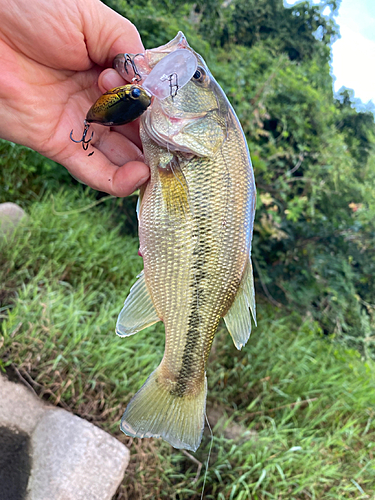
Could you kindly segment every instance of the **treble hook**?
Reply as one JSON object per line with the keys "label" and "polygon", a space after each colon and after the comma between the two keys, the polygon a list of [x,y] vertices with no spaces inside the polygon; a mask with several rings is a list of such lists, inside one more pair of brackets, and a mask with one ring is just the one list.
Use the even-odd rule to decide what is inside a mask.
{"label": "treble hook", "polygon": [[139,82],[142,80],[142,77],[138,71],[137,67],[134,60],[137,56],[143,56],[144,58],[144,54],[140,53],[133,55],[126,53],[124,55],[124,68],[127,74],[128,73],[129,73],[127,68],[128,64],[130,64],[135,75],[132,81]]}
{"label": "treble hook", "polygon": [[87,150],[89,146],[89,144],[93,137],[94,132],[91,133],[91,137],[87,140],[86,141],[86,137],[89,127],[90,127],[90,123],[88,123],[85,119],[84,122],[84,130],[82,136],[80,140],[77,140],[73,139],[72,135],[73,133],[73,128],[70,134],[70,138],[73,142],[78,143],[82,143],[83,150]]}

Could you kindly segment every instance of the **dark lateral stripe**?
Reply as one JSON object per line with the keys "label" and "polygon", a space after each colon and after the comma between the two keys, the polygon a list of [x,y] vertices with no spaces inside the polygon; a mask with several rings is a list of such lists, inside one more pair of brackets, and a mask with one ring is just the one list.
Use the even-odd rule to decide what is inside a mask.
{"label": "dark lateral stripe", "polygon": [[[175,388],[170,393],[178,397],[183,397],[187,389],[187,382],[190,381],[193,374],[196,369],[196,365],[199,361],[197,354],[204,355],[201,352],[200,343],[199,320],[199,314],[197,310],[191,312],[189,319],[189,323],[187,341],[185,345],[182,357],[182,365],[178,375]],[[197,346],[199,349],[199,354],[197,351]]]}
{"label": "dark lateral stripe", "polygon": [[[175,388],[170,393],[178,397],[183,397],[187,389],[187,382],[190,381],[197,369],[197,365],[200,364],[204,354],[199,327],[203,322],[200,316],[199,305],[204,298],[204,291],[200,284],[206,275],[204,268],[208,247],[206,241],[200,241],[198,246],[193,252],[195,261],[192,267],[192,272],[194,277],[193,282],[193,295],[194,299],[188,321],[187,337],[182,356],[182,364],[177,379]],[[201,223],[202,215],[197,220],[198,225]]]}

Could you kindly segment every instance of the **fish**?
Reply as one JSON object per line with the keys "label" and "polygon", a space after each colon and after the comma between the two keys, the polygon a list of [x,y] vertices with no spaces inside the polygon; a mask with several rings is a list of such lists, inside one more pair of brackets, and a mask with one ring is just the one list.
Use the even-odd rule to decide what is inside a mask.
{"label": "fish", "polygon": [[[253,320],[256,326],[256,309],[251,252],[256,196],[255,180],[247,143],[239,121],[225,94],[210,72],[203,58],[190,47],[183,33],[179,32],[175,38],[165,45],[146,51],[140,64],[146,74],[167,55],[178,49],[190,50],[197,59],[197,68],[191,79],[164,99],[155,98],[140,118],[140,134],[146,163],[150,166],[150,180],[141,192],[137,209],[139,228],[140,252],[145,266],[131,290],[117,319],[116,332],[120,337],[130,336],[162,320],[165,327],[165,352],[160,364],[130,401],[121,420],[121,429],[126,435],[140,438],[161,437],[177,449],[197,450],[201,442],[205,418],[207,390],[206,364],[219,323],[222,317],[237,349],[241,349],[249,339]],[[114,67],[119,68],[122,55],[115,58]]]}

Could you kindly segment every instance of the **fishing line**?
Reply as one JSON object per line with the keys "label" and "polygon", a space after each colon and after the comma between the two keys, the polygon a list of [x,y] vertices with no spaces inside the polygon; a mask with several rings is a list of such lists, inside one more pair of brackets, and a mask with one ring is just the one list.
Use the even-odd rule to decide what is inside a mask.
{"label": "fishing line", "polygon": [[110,199],[115,199],[116,197],[117,196],[109,195],[105,197],[104,197],[97,201],[93,202],[86,206],[81,208],[70,211],[60,212],[56,211],[55,208],[54,196],[52,195],[51,194],[52,206],[52,210],[53,214],[59,216],[70,215],[84,212]]}
{"label": "fishing line", "polygon": [[208,472],[209,461],[210,459],[212,449],[214,436],[213,435],[212,429],[210,425],[207,417],[207,413],[205,411],[205,419],[210,432],[210,439],[211,437],[209,451],[206,463],[204,479],[202,489],[200,500],[203,500],[204,491]]}

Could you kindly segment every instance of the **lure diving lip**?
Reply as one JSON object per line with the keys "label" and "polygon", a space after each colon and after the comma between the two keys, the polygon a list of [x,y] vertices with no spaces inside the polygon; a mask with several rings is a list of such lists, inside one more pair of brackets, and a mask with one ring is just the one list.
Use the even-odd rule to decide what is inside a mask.
{"label": "lure diving lip", "polygon": [[[152,68],[148,65],[145,54],[138,54],[134,55],[128,54],[118,54],[114,61],[113,66],[120,75],[126,78],[128,73],[128,64],[132,66],[135,76],[142,79],[142,86],[151,94],[162,101],[170,95],[175,96],[178,90],[184,87],[190,81],[197,69],[197,59],[192,52],[182,48],[168,54],[164,57],[155,65]],[[138,55],[138,60],[136,64],[135,60]],[[139,58],[141,55],[143,59]]]}

